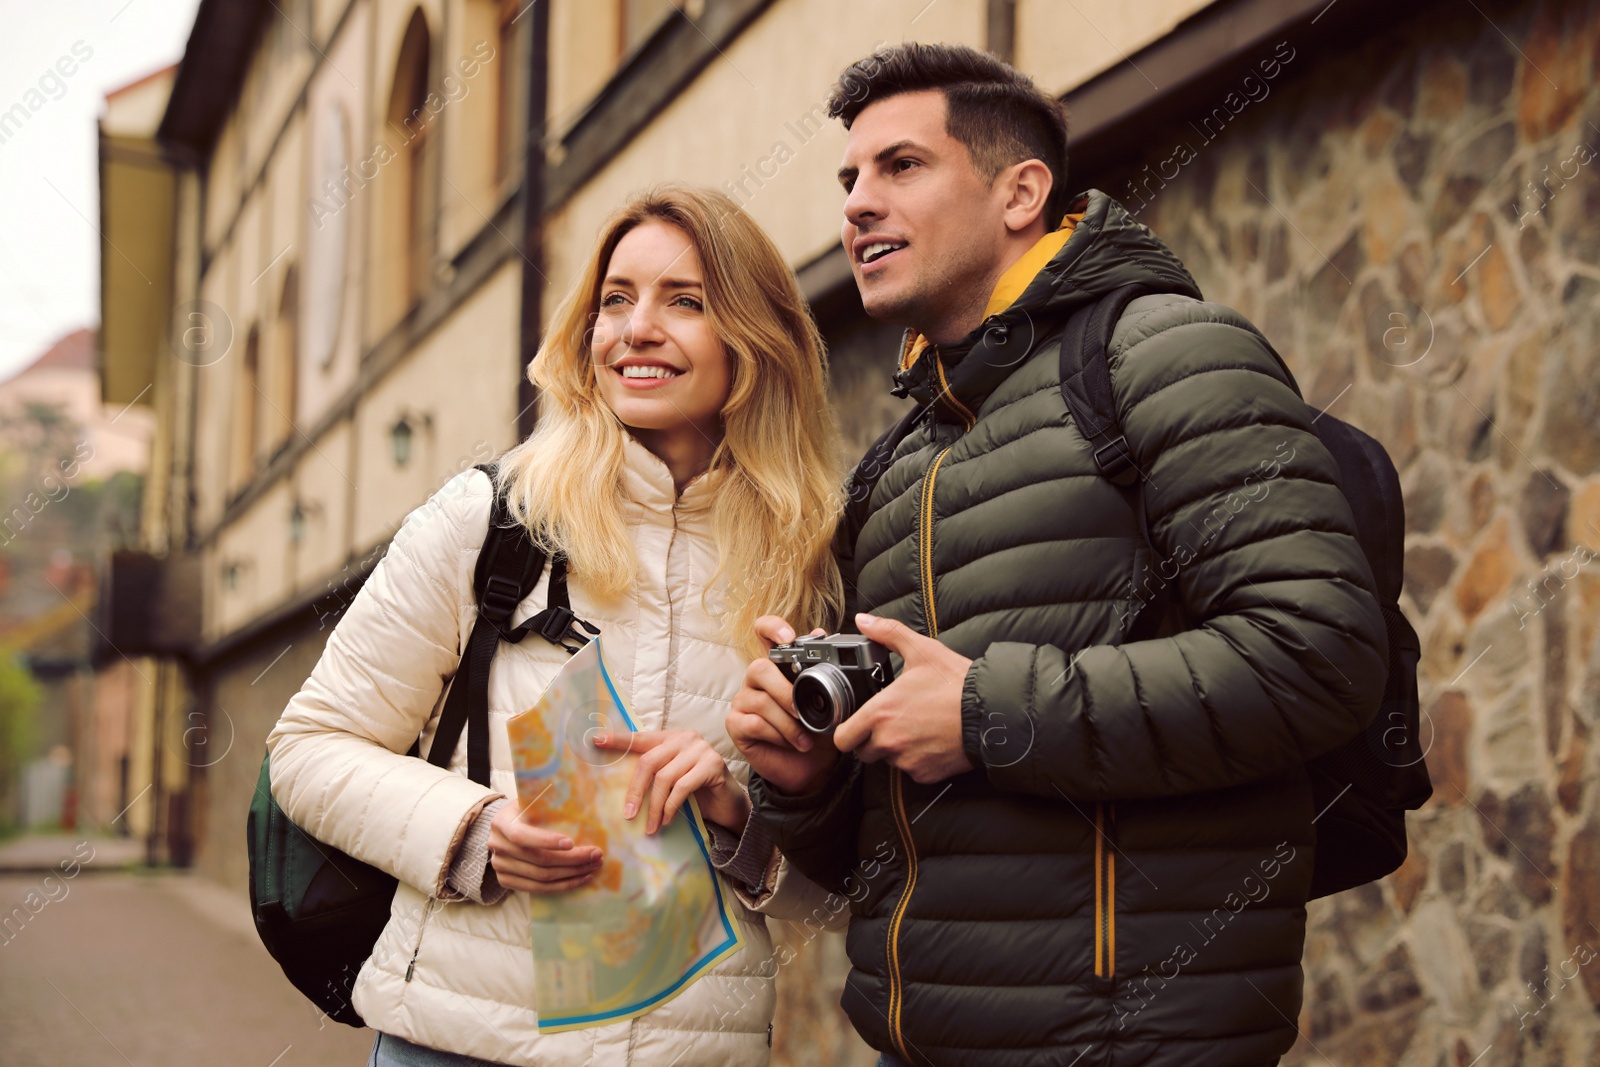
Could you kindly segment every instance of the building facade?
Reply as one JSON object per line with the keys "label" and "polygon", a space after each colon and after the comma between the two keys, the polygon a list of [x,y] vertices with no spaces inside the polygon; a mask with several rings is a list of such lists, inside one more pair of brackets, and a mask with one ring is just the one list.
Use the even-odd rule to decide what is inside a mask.
{"label": "building facade", "polygon": [[[604,218],[632,189],[671,178],[723,188],[767,230],[796,270],[829,344],[834,397],[855,451],[901,410],[886,388],[897,333],[864,318],[838,240],[842,195],[833,177],[845,139],[822,105],[838,70],[882,44],[911,39],[966,43],[1004,55],[1069,104],[1074,188],[1096,186],[1121,199],[1183,257],[1208,297],[1241,308],[1284,354],[1310,401],[1376,435],[1401,469],[1408,505],[1405,608],[1423,635],[1424,740],[1436,795],[1411,821],[1413,858],[1394,877],[1313,906],[1301,1041],[1287,1062],[1589,1064],[1600,1050],[1600,818],[1594,782],[1600,581],[1589,562],[1600,537],[1600,367],[1596,362],[1600,184],[1590,163],[1600,145],[1600,3],[1581,0],[1383,5],[1362,0],[1151,0],[1134,6],[1102,0],[732,0],[500,3],[495,0],[302,0],[269,4],[204,2],[168,99],[142,135],[171,184],[165,222],[117,210],[108,180],[106,232],[171,288],[154,315],[108,256],[103,370],[108,399],[142,397],[158,417],[141,557],[127,560],[125,590],[152,589],[145,616],[112,597],[113,639],[170,681],[149,718],[153,789],[143,824],[212,878],[243,885],[242,825],[265,736],[404,514],[452,474],[516,443],[535,415],[522,371]],[[775,1034],[777,1063],[872,1062],[838,1011],[842,942],[794,927]]]}

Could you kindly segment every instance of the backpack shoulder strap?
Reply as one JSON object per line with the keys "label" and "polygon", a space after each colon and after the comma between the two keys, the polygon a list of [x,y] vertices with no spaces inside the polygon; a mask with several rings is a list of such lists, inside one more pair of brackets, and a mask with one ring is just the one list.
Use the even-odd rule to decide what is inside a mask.
{"label": "backpack shoulder strap", "polygon": [[1096,464],[1107,479],[1122,487],[1132,486],[1142,477],[1122,431],[1116,409],[1109,370],[1108,355],[1112,334],[1128,303],[1149,291],[1143,284],[1129,284],[1109,293],[1067,318],[1060,346],[1060,388],[1072,418],[1092,447]]}
{"label": "backpack shoulder strap", "polygon": [[892,461],[895,450],[922,419],[928,416],[932,406],[922,406],[907,412],[872,444],[846,481],[847,504],[840,525],[841,531],[847,531],[852,542],[863,526],[868,513],[868,501],[875,486]]}
{"label": "backpack shoulder strap", "polygon": [[[1059,354],[1061,392],[1072,419],[1091,446],[1097,468],[1111,483],[1131,493],[1143,542],[1157,558],[1161,555],[1151,536],[1142,488],[1143,473],[1138,467],[1122,429],[1115,403],[1109,367],[1109,349],[1115,328],[1130,301],[1153,292],[1146,284],[1133,283],[1112,291],[1071,315],[1063,326]],[[1174,602],[1164,582],[1154,603],[1144,603],[1126,635],[1129,641],[1144,640],[1159,635]]]}
{"label": "backpack shoulder strap", "polygon": [[456,749],[463,729],[467,732],[468,778],[482,785],[489,785],[488,681],[491,660],[513,611],[537,583],[545,563],[545,554],[533,543],[524,526],[511,519],[503,491],[497,483],[493,464],[476,464],[496,485],[487,533],[474,575],[477,617],[428,754],[429,763],[445,767]]}
{"label": "backpack shoulder strap", "polygon": [[898,446],[933,409],[931,405],[916,408],[907,412],[872,444],[845,482],[846,503],[834,535],[834,555],[840,566],[845,595],[844,622],[850,626],[858,607],[854,575],[855,544],[870,512],[869,502],[873,489],[890,464]]}

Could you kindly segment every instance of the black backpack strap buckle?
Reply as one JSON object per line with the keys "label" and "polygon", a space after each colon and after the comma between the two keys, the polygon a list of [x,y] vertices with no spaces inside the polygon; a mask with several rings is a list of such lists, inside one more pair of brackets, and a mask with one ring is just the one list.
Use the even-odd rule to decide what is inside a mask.
{"label": "black backpack strap buckle", "polygon": [[534,633],[571,654],[581,650],[592,638],[600,633],[599,628],[575,615],[569,607],[562,605],[552,605],[531,616],[505,635],[506,640],[516,643],[529,634]]}
{"label": "black backpack strap buckle", "polygon": [[1097,466],[1105,477],[1118,486],[1126,487],[1133,485],[1139,479],[1139,472],[1125,437],[1121,433],[1095,448],[1094,457]]}
{"label": "black backpack strap buckle", "polygon": [[599,628],[584,620],[574,617],[561,636],[560,640],[555,642],[565,649],[569,655],[578,652],[595,637],[599,636],[600,632]]}
{"label": "black backpack strap buckle", "polygon": [[538,633],[551,643],[562,644],[576,618],[570,607],[549,607],[539,614],[545,617],[538,628]]}
{"label": "black backpack strap buckle", "polygon": [[518,582],[500,574],[489,574],[480,601],[480,611],[487,618],[501,627],[509,619],[522,597],[522,591]]}

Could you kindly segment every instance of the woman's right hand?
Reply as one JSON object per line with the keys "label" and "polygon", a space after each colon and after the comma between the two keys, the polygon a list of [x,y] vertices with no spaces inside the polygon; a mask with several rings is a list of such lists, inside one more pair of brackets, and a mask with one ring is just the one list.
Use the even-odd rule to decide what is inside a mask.
{"label": "woman's right hand", "polygon": [[[791,682],[773,662],[764,657],[749,664],[742,689],[736,694],[725,722],[730,739],[754,771],[778,793],[802,796],[815,791],[825,782],[840,758],[829,734],[816,734],[805,728],[794,713]],[[778,616],[763,616],[755,622],[755,630],[767,648],[794,641],[794,629]],[[815,629],[811,636],[822,636],[826,632]]]}
{"label": "woman's right hand", "polygon": [[498,881],[506,889],[545,894],[559,893],[587,885],[601,868],[604,857],[598,846],[576,845],[568,835],[535,826],[524,818],[524,809],[519,809],[514,800],[501,806],[492,818],[489,845],[492,866]]}

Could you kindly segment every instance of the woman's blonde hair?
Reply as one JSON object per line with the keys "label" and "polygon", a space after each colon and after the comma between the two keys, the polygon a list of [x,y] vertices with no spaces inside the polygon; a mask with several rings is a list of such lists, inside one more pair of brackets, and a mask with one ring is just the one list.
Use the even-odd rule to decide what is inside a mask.
{"label": "woman's blonde hair", "polygon": [[665,184],[636,195],[604,223],[593,254],[559,308],[528,372],[539,393],[539,416],[532,434],[498,461],[511,512],[547,551],[563,551],[573,576],[602,597],[620,597],[632,587],[638,567],[623,512],[624,427],[599,395],[589,343],[606,269],[622,236],[643,223],[659,221],[681,229],[698,253],[704,273],[705,315],[732,362],[731,388],[720,416],[724,431],[710,462],[712,520],[720,564],[707,589],[720,578],[728,604],[721,623],[726,640],[758,651],[752,623],[762,614],[781,615],[800,632],[836,625],[843,601],[840,577],[831,550],[831,536],[843,506],[839,432],[828,401],[824,347],[793,274],[771,239],[728,196],[714,190]]}

